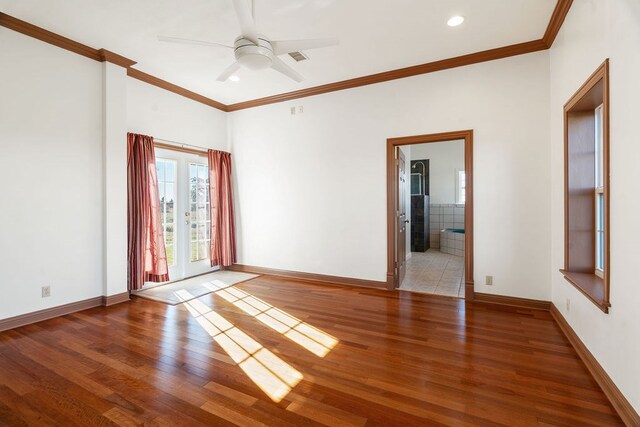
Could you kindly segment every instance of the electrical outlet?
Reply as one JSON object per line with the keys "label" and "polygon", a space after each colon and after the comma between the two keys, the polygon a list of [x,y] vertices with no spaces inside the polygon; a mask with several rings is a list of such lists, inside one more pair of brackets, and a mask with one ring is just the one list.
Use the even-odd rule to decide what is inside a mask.
{"label": "electrical outlet", "polygon": [[486,283],[484,283],[488,286],[492,286],[493,284],[493,276],[486,276]]}
{"label": "electrical outlet", "polygon": [[295,106],[290,108],[291,115],[295,115],[296,113],[296,108]]}
{"label": "electrical outlet", "polygon": [[298,113],[302,114],[304,111],[303,106],[299,106],[298,109]]}
{"label": "electrical outlet", "polygon": [[566,298],[566,309],[568,313],[570,310],[571,301],[570,298]]}
{"label": "electrical outlet", "polygon": [[50,297],[51,293],[51,291],[50,286],[42,286],[41,290],[41,294],[42,298],[49,297]]}

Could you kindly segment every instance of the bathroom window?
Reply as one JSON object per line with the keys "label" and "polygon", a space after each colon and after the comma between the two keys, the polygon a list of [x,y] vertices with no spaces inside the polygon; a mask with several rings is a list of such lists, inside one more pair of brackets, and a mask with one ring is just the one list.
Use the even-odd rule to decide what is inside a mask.
{"label": "bathroom window", "polygon": [[466,194],[466,176],[464,170],[456,170],[456,204],[465,204]]}
{"label": "bathroom window", "polygon": [[565,266],[561,271],[568,282],[574,286],[587,298],[607,314],[611,305],[609,301],[610,289],[609,254],[609,144],[608,59],[596,70],[564,106],[565,139]]}

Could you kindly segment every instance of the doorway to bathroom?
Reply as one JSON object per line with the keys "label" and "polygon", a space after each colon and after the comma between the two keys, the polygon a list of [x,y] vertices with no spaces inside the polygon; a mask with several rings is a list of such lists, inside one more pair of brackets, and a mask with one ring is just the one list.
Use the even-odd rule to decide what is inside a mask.
{"label": "doorway to bathroom", "polygon": [[387,143],[388,265],[387,288],[473,300],[473,220],[472,149],[473,131],[463,131],[389,139]]}

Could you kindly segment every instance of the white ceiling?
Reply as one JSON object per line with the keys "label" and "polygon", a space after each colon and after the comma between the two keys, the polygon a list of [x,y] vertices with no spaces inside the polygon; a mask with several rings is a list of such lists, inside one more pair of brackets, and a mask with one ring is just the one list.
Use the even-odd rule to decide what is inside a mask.
{"label": "white ceiling", "polygon": [[[232,50],[158,42],[155,36],[162,35],[207,40],[231,45],[240,31],[231,0],[0,0],[1,11],[95,48],[103,48],[137,61],[135,68],[224,103],[233,103],[433,61],[497,47],[542,38],[557,0],[255,0],[255,18],[259,32],[274,40],[337,37],[341,42],[339,46],[307,51],[310,61],[297,63],[288,56],[281,57],[307,79],[301,83],[297,83],[270,69],[256,72],[243,69],[238,72],[239,82],[217,82],[216,78],[234,59]],[[451,28],[446,25],[447,18],[458,13],[467,18],[460,27]]]}

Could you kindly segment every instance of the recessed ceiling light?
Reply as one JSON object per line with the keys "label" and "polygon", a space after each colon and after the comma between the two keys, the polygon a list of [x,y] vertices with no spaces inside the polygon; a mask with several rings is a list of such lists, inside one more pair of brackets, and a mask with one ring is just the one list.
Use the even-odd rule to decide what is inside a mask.
{"label": "recessed ceiling light", "polygon": [[229,78],[230,81],[236,82],[240,80],[240,78],[239,77],[235,75],[231,75]]}
{"label": "recessed ceiling light", "polygon": [[447,21],[447,25],[451,27],[454,27],[459,25],[463,23],[465,18],[461,16],[457,15],[452,17]]}

